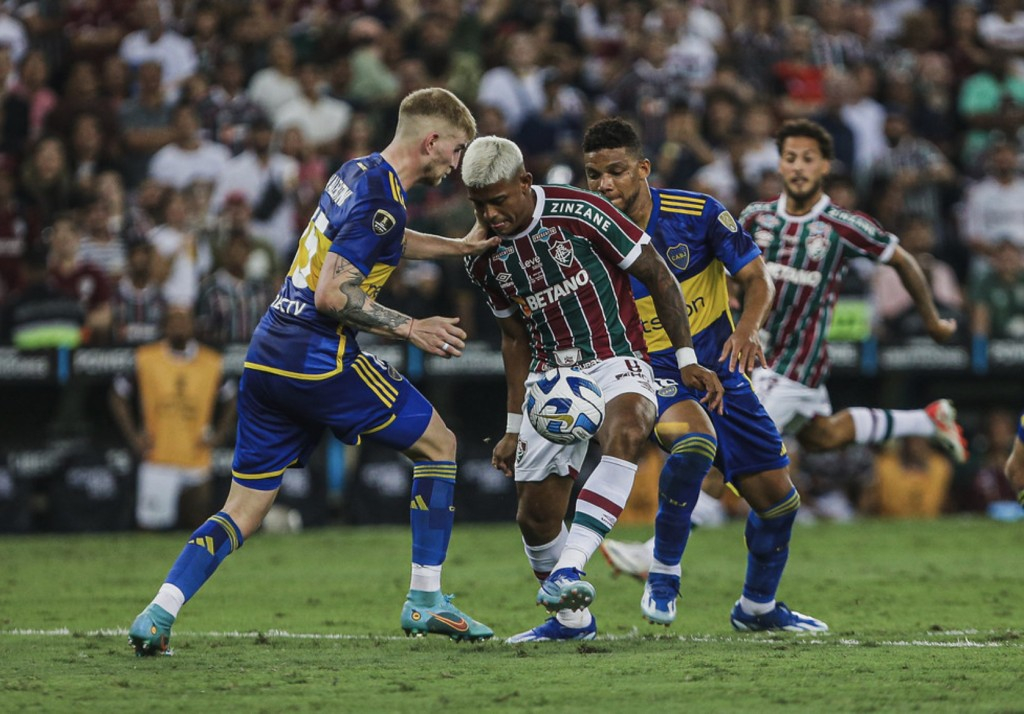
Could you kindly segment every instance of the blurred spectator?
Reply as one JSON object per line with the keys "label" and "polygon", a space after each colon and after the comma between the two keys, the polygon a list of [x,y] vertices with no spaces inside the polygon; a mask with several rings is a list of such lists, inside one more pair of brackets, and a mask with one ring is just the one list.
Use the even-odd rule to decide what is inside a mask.
{"label": "blurred spectator", "polygon": [[[930,218],[922,214],[908,214],[899,226],[900,245],[914,257],[921,268],[942,317],[956,317],[963,326],[963,297],[955,271],[950,265],[933,257],[936,241]],[[875,313],[879,335],[884,341],[897,341],[907,337],[928,336],[910,295],[906,290],[896,270],[888,265],[879,265],[875,273],[872,288],[875,306]]]}
{"label": "blurred spectator", "polygon": [[464,48],[461,37],[455,34],[459,19],[458,15],[431,10],[424,12],[406,31],[403,43],[404,52],[423,61],[432,85],[445,87],[460,97],[476,97],[482,72],[481,59],[477,50]]}
{"label": "blurred spectator", "polygon": [[859,177],[867,175],[872,164],[886,153],[888,149],[884,131],[886,116],[885,108],[876,98],[878,91],[878,74],[876,69],[867,63],[853,68],[851,75],[853,79],[849,95],[841,110],[842,119],[853,133],[854,154],[851,175]]}
{"label": "blurred spectator", "polygon": [[751,186],[756,185],[765,171],[777,171],[779,155],[774,138],[776,129],[774,115],[768,103],[756,103],[747,107],[742,114],[742,125],[744,145],[740,161],[743,182]]}
{"label": "blurred spectator", "polygon": [[159,201],[162,190],[156,182],[146,180],[130,202],[126,195],[122,177],[117,171],[108,170],[98,175],[95,183],[97,192],[105,204],[110,228],[117,233],[125,244],[145,239],[146,234],[154,227],[155,223],[150,211]]}
{"label": "blurred spectator", "polygon": [[273,133],[269,123],[261,118],[250,126],[246,151],[229,160],[215,186],[210,205],[211,215],[221,215],[230,199],[241,199],[252,210],[249,215],[252,225],[244,227],[274,246],[276,257],[282,262],[290,262],[296,244],[297,202],[296,192],[299,179],[299,161],[273,149]]}
{"label": "blurred spectator", "polygon": [[149,232],[147,238],[155,250],[153,269],[155,280],[162,285],[164,299],[172,307],[192,309],[198,293],[198,286],[201,270],[198,238],[190,226],[185,196],[181,191],[168,189],[164,196],[161,213],[163,221]]}
{"label": "blurred spectator", "polygon": [[953,7],[950,14],[950,26],[949,55],[954,78],[954,86],[958,89],[965,79],[979,70],[987,64],[988,60],[987,52],[982,42],[978,27],[978,10],[975,4],[969,0],[960,0]]}
{"label": "blurred spectator", "polygon": [[665,141],[653,151],[653,168],[655,176],[655,183],[660,186],[687,186],[693,176],[701,167],[711,163],[715,158],[713,150],[700,133],[698,116],[686,103],[677,103],[670,107],[665,123]]}
{"label": "blurred spectator", "polygon": [[80,303],[85,317],[84,321],[83,342],[89,343],[94,337],[100,341],[108,335],[111,322],[110,285],[102,270],[93,264],[83,261],[79,251],[80,241],[74,218],[69,214],[61,214],[54,222],[48,233],[50,245],[49,264],[49,280],[55,288]]}
{"label": "blurred spectator", "polygon": [[965,510],[984,513],[990,504],[1001,501],[1016,501],[1016,494],[1008,479],[1004,469],[1006,458],[1014,444],[1018,421],[1016,412],[1004,409],[993,409],[986,414],[984,432],[972,445],[972,451],[978,451],[976,444],[981,446],[980,452],[981,456],[977,471],[972,476],[965,491],[958,500],[959,505]]}
{"label": "blurred spectator", "polygon": [[539,48],[536,38],[526,31],[517,31],[504,38],[503,64],[487,70],[481,77],[477,97],[478,104],[496,107],[501,110],[510,133],[514,136],[527,119],[543,112],[546,102],[544,87],[544,69],[538,64]]}
{"label": "blurred spectator", "polygon": [[104,133],[100,118],[97,114],[90,112],[82,112],[76,116],[73,122],[69,143],[69,169],[77,190],[87,192],[95,190],[97,177],[104,171],[117,170],[118,164],[112,155],[107,137]]}
{"label": "blurred spectator", "polygon": [[861,38],[845,28],[847,0],[820,0],[815,3],[815,17],[819,30],[813,37],[813,52],[816,66],[848,71],[865,60],[865,50]]}
{"label": "blurred spectator", "polygon": [[220,347],[230,343],[248,343],[257,324],[269,306],[275,294],[275,287],[265,278],[252,278],[245,275],[252,248],[250,237],[243,230],[234,230],[223,241],[220,250],[220,267],[201,281],[197,303],[197,337],[209,344]]}
{"label": "blurred spectator", "polygon": [[78,228],[81,239],[79,250],[80,260],[98,267],[112,286],[124,274],[127,262],[125,247],[120,234],[111,223],[107,202],[97,193],[91,193],[83,196],[81,208],[78,213]]}
{"label": "blurred spectator", "polygon": [[161,13],[159,0],[138,0],[134,10],[134,17],[140,28],[124,37],[119,48],[119,55],[129,67],[136,69],[148,62],[155,62],[161,65],[163,89],[168,96],[176,97],[182,82],[196,71],[198,63],[194,47],[190,41],[168,27]]}
{"label": "blurred spectator", "polygon": [[[21,288],[22,276],[21,261],[29,248],[39,242],[40,226],[31,213],[26,211],[16,191],[15,163],[11,158],[0,156],[0,280],[7,294]],[[0,305],[4,297],[0,295]]]}
{"label": "blurred spectator", "polygon": [[126,33],[124,24],[130,12],[131,0],[88,0],[90,1],[65,3],[64,8],[63,28],[71,50],[72,60],[77,63],[84,59],[91,64],[116,51]]}
{"label": "blurred spectator", "polygon": [[353,110],[348,103],[325,95],[321,90],[320,69],[312,62],[304,62],[299,66],[297,75],[301,93],[298,97],[294,97],[281,105],[275,115],[274,128],[278,131],[288,128],[295,127],[299,129],[306,143],[314,151],[331,154],[336,151],[338,141],[347,129]]}
{"label": "blurred spectator", "polygon": [[[137,88],[133,86],[133,80],[138,80],[141,67],[135,68],[134,72],[118,55],[112,55],[103,60],[100,77],[100,93],[108,105],[118,114],[126,100],[135,94]],[[162,78],[162,67],[160,70]]]}
{"label": "blurred spectator", "polygon": [[352,19],[348,29],[348,39],[352,50],[350,55],[352,79],[349,91],[352,101],[364,108],[376,107],[398,99],[402,94],[398,78],[389,65],[387,59],[388,44],[391,39],[385,26],[380,20],[368,15],[361,15]]}
{"label": "blurred spectator", "polygon": [[36,214],[41,225],[52,224],[57,214],[72,207],[74,198],[74,186],[68,169],[64,144],[58,137],[45,137],[36,143],[30,155],[21,165],[21,195],[26,206]]}
{"label": "blurred spectator", "polygon": [[12,7],[5,3],[0,5],[0,45],[10,49],[12,59],[16,63],[20,63],[29,47],[29,37],[21,20],[12,13]]}
{"label": "blurred spectator", "polygon": [[561,147],[569,145],[573,154],[578,153],[578,146],[581,141],[587,103],[581,92],[567,83],[559,70],[553,67],[545,70],[544,82],[545,104],[541,112],[525,119],[516,138],[518,145],[530,157],[526,162],[526,168],[537,176],[544,177],[557,158],[563,152]]}
{"label": "blurred spectator", "polygon": [[144,62],[137,70],[137,94],[122,104],[119,114],[124,150],[123,166],[126,186],[133,190],[148,174],[151,157],[160,149],[174,141],[176,134],[169,105],[161,86],[161,68],[158,62]]}
{"label": "blurred spectator", "polygon": [[277,113],[285,104],[301,95],[301,88],[296,76],[295,51],[289,39],[283,35],[278,35],[270,41],[268,49],[269,66],[262,68],[251,77],[247,90],[250,97],[269,118],[276,119]]}
{"label": "blurred spectator", "polygon": [[[192,313],[184,309],[170,309],[166,315],[164,340],[136,348],[134,375],[121,375],[116,378],[109,395],[109,405],[116,422],[129,446],[140,459],[136,508],[136,525],[145,530],[163,530],[180,526],[189,529],[196,527],[207,517],[213,494],[210,470],[211,449],[225,442],[234,424],[236,385],[222,377],[222,356],[195,341]],[[133,414],[132,398],[137,392],[139,419]]]}
{"label": "blurred spectator", "polygon": [[961,86],[957,102],[959,116],[968,129],[963,145],[962,159],[967,170],[977,172],[979,161],[987,149],[999,139],[1016,139],[1018,132],[1024,123],[1024,78],[1012,75],[1009,71],[1009,56],[1004,50],[990,49],[988,66],[968,77]]}
{"label": "blurred spectator", "polygon": [[946,241],[945,228],[945,216],[942,197],[944,189],[953,183],[956,173],[952,164],[934,144],[913,134],[907,117],[899,112],[890,112],[885,121],[885,137],[890,149],[872,164],[871,173],[875,180],[882,179],[892,188],[896,188],[902,192],[906,212],[930,217],[932,230],[943,245]]}
{"label": "blurred spectator", "polygon": [[[987,171],[982,179],[968,188],[964,200],[962,216],[962,233],[971,251],[978,256],[991,256],[999,240],[1008,239],[1024,249],[1024,181],[1017,171],[1017,152],[1014,144],[1007,142],[998,142],[992,147],[987,164]],[[977,261],[978,267],[972,266],[972,272],[985,269],[984,261]]]}
{"label": "blurred spectator", "polygon": [[[351,159],[367,156],[377,150],[375,140],[375,128],[369,116],[361,111],[353,114],[347,130],[340,140],[338,154],[338,163],[343,163]],[[477,114],[478,130],[480,127],[480,114]],[[480,135],[488,135],[481,132]]]}
{"label": "blurred spectator", "polygon": [[904,26],[904,20],[907,15],[922,10],[925,5],[925,0],[875,0],[870,4],[872,17],[873,35],[878,40],[892,40],[899,36]]}
{"label": "blurred spectator", "polygon": [[30,129],[29,120],[29,105],[23,94],[13,90],[16,80],[11,48],[0,43],[0,110],[4,119],[0,125],[0,151],[20,157],[24,155]]}
{"label": "blurred spectator", "polygon": [[777,113],[784,119],[812,116],[821,112],[825,101],[823,68],[814,63],[813,49],[814,37],[817,29],[813,19],[796,15],[785,24],[785,41],[783,45],[783,55],[772,67],[773,84]]}
{"label": "blurred spectator", "polygon": [[153,261],[153,247],[144,240],[136,240],[127,245],[127,268],[125,274],[117,283],[112,293],[112,324],[111,328],[112,342],[117,345],[139,345],[154,341],[160,337],[161,326],[164,322],[166,306],[160,285],[154,281],[152,269]]}
{"label": "blurred spectator", "polygon": [[199,132],[199,122],[196,110],[188,105],[180,104],[172,110],[173,141],[157,151],[150,161],[149,176],[165,186],[181,190],[197,181],[217,182],[230,157],[230,153],[224,145],[202,139]]}
{"label": "blurred spectator", "polygon": [[263,112],[245,91],[245,72],[239,52],[233,48],[222,53],[216,72],[217,81],[211,86],[208,93],[197,105],[202,128],[208,138],[230,148],[235,155],[243,150],[249,125],[263,118]]}
{"label": "blurred spectator", "polygon": [[21,259],[21,287],[6,299],[0,315],[0,345],[12,345],[18,349],[31,350],[61,347],[74,348],[81,344],[85,314],[81,303],[53,285],[49,279],[47,248],[40,243],[28,247]]}
{"label": "blurred spectator", "polygon": [[186,34],[192,45],[192,50],[196,58],[195,72],[211,77],[221,63],[221,56],[225,46],[225,36],[221,27],[221,10],[219,4],[211,0],[201,0],[194,5],[192,14]]}
{"label": "blurred spectator", "polygon": [[37,49],[28,51],[21,63],[18,83],[13,90],[25,99],[28,109],[28,138],[35,141],[42,135],[47,118],[58,103],[57,94],[49,87],[50,71],[45,54]]}
{"label": "blurred spectator", "polygon": [[[297,184],[295,189],[297,218],[301,222],[306,220],[313,214],[330,172],[324,157],[310,150],[305,143],[301,133],[293,127],[284,131],[280,137],[280,153],[297,161],[298,167]],[[297,242],[300,226],[296,225],[292,239]],[[292,256],[288,256],[289,263]]]}
{"label": "blurred spectator", "polygon": [[772,68],[783,56],[785,40],[783,28],[786,18],[785,14],[788,3],[756,2],[739,5],[746,14],[733,32],[733,50],[740,73],[750,82],[761,96],[767,96],[774,85]]}
{"label": "blurred spectator", "polygon": [[1014,74],[1021,77],[1024,72],[1024,62],[1021,58],[1024,53],[1024,13],[1020,9],[1019,0],[992,0],[991,9],[980,17],[977,24],[978,33],[984,45],[1006,51],[1014,58],[1012,61]]}
{"label": "blurred spectator", "polygon": [[972,307],[971,328],[973,334],[990,338],[1024,340],[1024,249],[1009,239],[996,241],[990,256],[991,271],[973,273],[970,282],[970,295]]}
{"label": "blurred spectator", "polygon": [[813,119],[823,126],[833,137],[834,149],[833,170],[848,174],[852,173],[856,154],[856,136],[852,127],[846,122],[845,109],[855,97],[855,82],[844,70],[832,69],[825,76],[823,82],[823,101],[818,114]]}
{"label": "blurred spectator", "polygon": [[886,517],[909,518],[935,518],[948,511],[950,503],[950,489],[953,473],[951,461],[932,447],[926,437],[911,437],[900,439],[880,453],[876,460],[874,480],[864,492],[861,503],[861,510],[866,513]]}
{"label": "blurred spectator", "polygon": [[72,64],[61,89],[57,105],[47,118],[47,127],[48,131],[61,137],[68,141],[72,140],[74,124],[79,116],[84,113],[92,114],[98,118],[102,127],[102,133],[110,139],[113,145],[119,141],[120,128],[118,124],[118,115],[113,106],[101,96],[99,80],[94,64],[80,61]]}

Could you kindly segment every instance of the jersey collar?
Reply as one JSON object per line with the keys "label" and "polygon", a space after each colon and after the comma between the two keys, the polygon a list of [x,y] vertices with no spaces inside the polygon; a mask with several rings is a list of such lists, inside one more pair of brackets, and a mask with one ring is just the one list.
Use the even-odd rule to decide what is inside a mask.
{"label": "jersey collar", "polygon": [[786,211],[787,201],[787,195],[784,193],[779,196],[777,212],[779,216],[788,222],[797,223],[804,223],[815,219],[830,205],[831,201],[830,197],[825,193],[808,213],[800,216],[792,216]]}

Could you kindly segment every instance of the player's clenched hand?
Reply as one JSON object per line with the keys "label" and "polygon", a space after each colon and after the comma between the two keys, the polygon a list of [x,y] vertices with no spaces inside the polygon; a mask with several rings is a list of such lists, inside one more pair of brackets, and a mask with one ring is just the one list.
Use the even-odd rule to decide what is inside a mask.
{"label": "player's clenched hand", "polygon": [[957,323],[955,319],[944,319],[940,318],[926,325],[926,329],[934,341],[941,344],[946,342],[956,333],[957,327]]}
{"label": "player's clenched hand", "polygon": [[758,330],[738,330],[732,333],[723,345],[722,351],[718,361],[723,362],[727,359],[729,360],[728,367],[730,371],[737,371],[737,367],[744,373],[748,374],[757,366],[766,364],[761,338]]}
{"label": "player's clenched hand", "polygon": [[706,392],[705,396],[699,401],[710,410],[720,414],[724,414],[724,389],[717,375],[713,372],[697,364],[691,364],[681,369],[682,382],[689,388]]}
{"label": "player's clenched hand", "polygon": [[464,341],[467,336],[464,330],[458,327],[459,318],[454,318],[435,316],[427,318],[411,320],[408,337],[408,341],[425,352],[438,356],[448,358],[461,356],[465,345]]}
{"label": "player's clenched hand", "polygon": [[486,252],[497,245],[502,239],[498,236],[489,237],[487,229],[477,220],[472,229],[462,239],[468,255],[478,255]]}
{"label": "player's clenched hand", "polygon": [[499,441],[496,445],[492,453],[492,465],[506,476],[510,478],[514,476],[514,468],[515,456],[518,444],[518,434],[512,433],[506,433]]}

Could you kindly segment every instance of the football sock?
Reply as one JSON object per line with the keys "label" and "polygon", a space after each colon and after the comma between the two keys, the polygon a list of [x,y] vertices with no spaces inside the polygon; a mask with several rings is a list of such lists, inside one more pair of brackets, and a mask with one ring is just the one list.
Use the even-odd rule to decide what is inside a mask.
{"label": "football sock", "polygon": [[604,456],[587,480],[577,499],[575,516],[564,547],[554,570],[570,567],[583,570],[588,561],[617,520],[629,496],[638,465],[614,457]]}
{"label": "football sock", "polygon": [[800,498],[795,486],[783,499],[769,508],[757,513],[751,511],[747,520],[745,535],[748,552],[748,565],[742,594],[747,600],[764,605],[774,605],[774,600],[788,557],[788,546],[794,521],[800,505]]}
{"label": "football sock", "polygon": [[[410,517],[412,536],[412,563],[424,566],[440,566],[445,560],[454,521],[454,508],[453,504],[456,476],[456,463],[452,461],[423,461],[414,463],[410,508]],[[438,567],[436,587],[418,587],[414,589],[434,590],[440,588],[440,568]],[[419,575],[430,576],[422,570]]]}
{"label": "football sock", "polygon": [[169,608],[164,603],[169,602],[173,605],[178,596],[163,598],[157,603],[171,614],[177,616],[177,610],[194,595],[215,571],[227,556],[243,545],[243,537],[240,530],[228,514],[222,511],[212,516],[193,533],[170,570],[165,582],[178,590],[182,598],[176,609]]}
{"label": "football sock", "polygon": [[442,569],[440,565],[432,566],[413,563],[410,584],[410,590],[436,592],[440,590],[441,576]]}
{"label": "football sock", "polygon": [[690,433],[682,436],[673,443],[670,455],[663,466],[659,479],[658,510],[655,523],[654,565],[661,564],[677,567],[667,572],[651,567],[654,572],[666,572],[678,575],[678,567],[687,543],[691,525],[691,516],[697,501],[702,483],[713,462],[716,450],[716,441],[712,436],[699,433]]}
{"label": "football sock", "polygon": [[576,611],[568,609],[559,610],[556,614],[556,618],[558,622],[567,627],[574,628],[580,628],[588,626],[592,620],[592,616],[588,608],[584,607],[582,610]]}
{"label": "football sock", "polygon": [[873,444],[882,443],[892,438],[907,436],[921,436],[930,437],[935,434],[935,425],[923,409],[913,410],[895,410],[854,407],[847,410],[854,422],[855,442],[862,444]]}
{"label": "football sock", "polygon": [[555,566],[568,538],[568,530],[563,522],[559,535],[549,543],[536,546],[530,546],[523,540],[525,553],[536,578],[543,583]]}

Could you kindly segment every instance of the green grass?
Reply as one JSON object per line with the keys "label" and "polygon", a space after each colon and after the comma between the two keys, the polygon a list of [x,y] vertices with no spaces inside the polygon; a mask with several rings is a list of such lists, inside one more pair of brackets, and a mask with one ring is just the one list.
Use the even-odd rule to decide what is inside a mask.
{"label": "green grass", "polygon": [[[405,639],[397,620],[408,581],[408,532],[399,528],[326,529],[295,535],[258,535],[228,561],[184,611],[174,629],[174,657],[134,658],[122,630],[151,597],[184,540],[183,534],[0,538],[0,711],[228,711],[477,712],[639,711],[742,712],[1024,711],[1024,562],[1020,525],[950,518],[938,522],[869,522],[798,527],[780,599],[831,624],[832,632],[819,636],[757,635],[733,633],[727,616],[741,586],[745,557],[740,524],[694,533],[687,553],[679,619],[669,631],[639,619],[640,583],[627,578],[613,579],[599,555],[588,573],[599,591],[594,610],[601,632],[594,642],[507,646],[499,641],[459,645],[443,638]],[[457,592],[457,604],[504,637],[537,624],[544,614],[533,605],[535,590],[514,526],[457,526],[444,578],[445,590]],[[643,538],[645,530],[617,529],[619,538]],[[19,633],[64,629],[69,635]]]}

